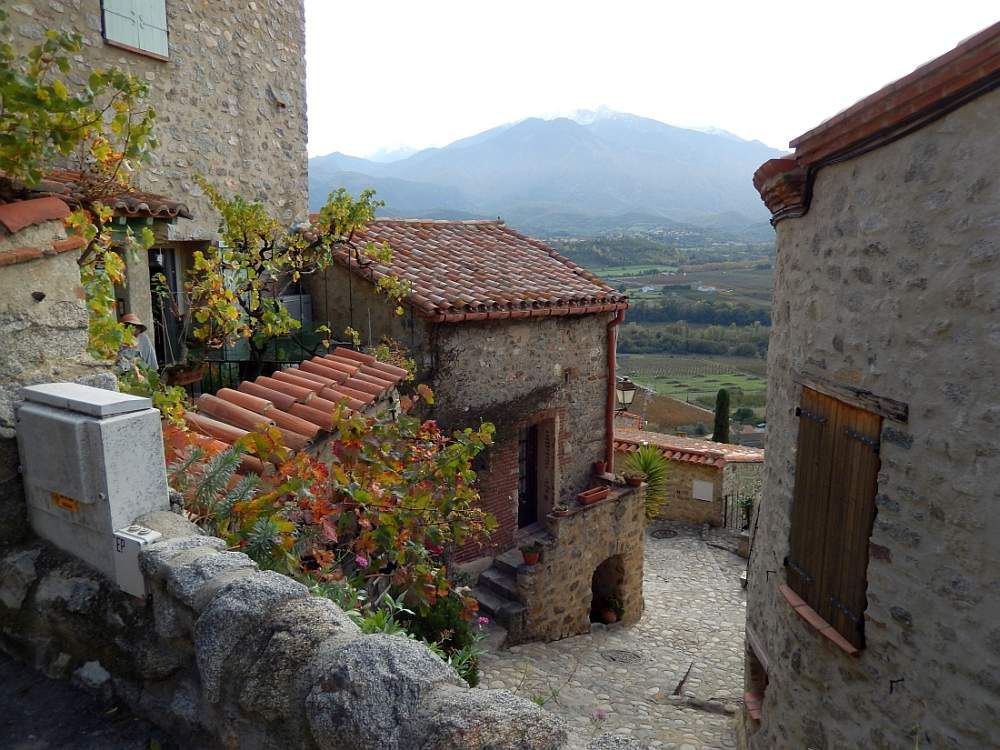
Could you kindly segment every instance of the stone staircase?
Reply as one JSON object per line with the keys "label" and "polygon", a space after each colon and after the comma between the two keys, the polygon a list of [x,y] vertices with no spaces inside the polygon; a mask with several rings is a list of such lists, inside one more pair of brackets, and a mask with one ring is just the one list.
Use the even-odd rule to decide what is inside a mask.
{"label": "stone staircase", "polygon": [[481,573],[477,582],[471,591],[479,603],[480,612],[488,616],[509,633],[519,631],[524,620],[526,611],[518,596],[516,575],[518,567],[524,562],[519,548],[515,548],[496,557],[492,566]]}

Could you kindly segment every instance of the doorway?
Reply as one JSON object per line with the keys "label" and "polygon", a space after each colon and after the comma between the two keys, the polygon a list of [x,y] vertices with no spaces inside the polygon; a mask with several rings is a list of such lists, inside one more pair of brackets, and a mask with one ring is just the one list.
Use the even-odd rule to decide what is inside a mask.
{"label": "doorway", "polygon": [[519,435],[518,458],[518,528],[524,528],[537,522],[539,517],[538,510],[538,425],[532,425],[523,429]]}

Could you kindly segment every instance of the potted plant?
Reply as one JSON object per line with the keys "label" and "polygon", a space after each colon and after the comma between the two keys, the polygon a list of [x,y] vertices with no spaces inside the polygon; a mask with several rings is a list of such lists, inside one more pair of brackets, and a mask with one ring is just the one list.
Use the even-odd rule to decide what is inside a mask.
{"label": "potted plant", "polygon": [[606,462],[603,460],[598,460],[593,463],[594,471],[598,476],[603,475],[606,471]]}
{"label": "potted plant", "polygon": [[622,475],[626,484],[633,487],[637,487],[641,485],[644,479],[644,475],[642,473],[632,472],[626,472]]}
{"label": "potted plant", "polygon": [[556,517],[564,517],[570,515],[570,508],[567,504],[560,503],[553,506],[551,514]]}
{"label": "potted plant", "polygon": [[666,497],[668,461],[658,447],[652,445],[644,444],[635,451],[629,454],[624,463],[623,468],[626,482],[630,485],[637,486],[644,481],[646,483],[645,512],[648,521],[660,516]]}
{"label": "potted plant", "polygon": [[609,493],[609,488],[606,486],[592,488],[585,490],[577,495],[577,499],[580,504],[586,506],[596,503],[607,498]]}
{"label": "potted plant", "polygon": [[532,543],[522,546],[520,549],[525,564],[530,565],[534,565],[538,563],[541,557],[542,547],[536,543]]}

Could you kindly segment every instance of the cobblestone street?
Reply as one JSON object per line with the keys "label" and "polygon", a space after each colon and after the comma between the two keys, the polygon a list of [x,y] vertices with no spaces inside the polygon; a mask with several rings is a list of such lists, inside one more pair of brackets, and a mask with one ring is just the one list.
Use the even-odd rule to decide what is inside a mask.
{"label": "cobblestone street", "polygon": [[[745,596],[737,578],[746,561],[733,554],[704,544],[696,529],[661,524],[647,531],[644,579],[645,610],[640,622],[632,627],[595,625],[592,633],[546,644],[532,643],[501,650],[493,646],[481,661],[483,688],[507,688],[536,701],[567,720],[581,740],[607,732],[634,737],[641,747],[693,750],[735,747],[732,712],[737,708],[742,692]],[[677,535],[657,539],[664,532]]]}

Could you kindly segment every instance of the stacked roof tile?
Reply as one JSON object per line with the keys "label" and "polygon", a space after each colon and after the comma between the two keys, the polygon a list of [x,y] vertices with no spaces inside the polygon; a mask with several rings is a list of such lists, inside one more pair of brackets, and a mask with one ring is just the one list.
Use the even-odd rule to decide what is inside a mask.
{"label": "stacked roof tile", "polygon": [[[159,194],[113,185],[109,186],[102,182],[98,187],[107,193],[103,201],[119,216],[134,217],[149,217],[162,219],[193,218],[187,206],[183,203]],[[29,188],[15,181],[11,188],[20,193],[19,198],[28,199],[43,197],[54,197],[75,208],[79,206],[87,189],[83,183],[87,176],[78,171],[68,170],[53,170],[45,174],[44,179]]]}
{"label": "stacked roof tile", "polygon": [[715,442],[635,429],[615,427],[615,450],[619,452],[633,452],[646,443],[660,448],[664,456],[669,460],[711,465],[721,468],[728,463],[763,463],[765,454],[763,450],[739,445]]}
{"label": "stacked roof tile", "polygon": [[338,263],[372,282],[390,274],[410,284],[409,302],[420,316],[435,322],[456,322],[473,320],[595,313],[627,308],[627,297],[541,242],[512,230],[499,221],[440,221],[401,219],[380,219],[371,222],[355,238],[355,246],[369,242],[388,243],[392,250],[392,261],[387,265],[363,260],[360,264],[347,247],[340,247],[334,255]]}
{"label": "stacked roof tile", "polygon": [[[339,347],[331,354],[318,356],[272,374],[240,383],[237,389],[223,388],[214,395],[204,394],[195,401],[199,411],[185,413],[185,421],[198,442],[209,450],[225,448],[249,432],[262,426],[275,427],[280,431],[288,448],[297,451],[308,447],[333,429],[333,410],[341,403],[351,410],[365,411],[387,396],[408,375],[406,370],[380,362],[370,355]],[[255,459],[245,456],[243,470],[258,473],[265,468]],[[181,436],[168,429],[168,444],[179,449]]]}

